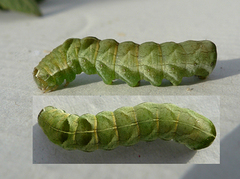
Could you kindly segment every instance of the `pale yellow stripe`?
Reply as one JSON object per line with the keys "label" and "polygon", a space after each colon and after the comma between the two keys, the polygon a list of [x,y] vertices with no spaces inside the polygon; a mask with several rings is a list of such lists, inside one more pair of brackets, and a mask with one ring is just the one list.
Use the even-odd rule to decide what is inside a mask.
{"label": "pale yellow stripe", "polygon": [[118,145],[119,143],[119,136],[116,122],[116,119],[113,112],[112,113],[112,117],[114,125],[113,128],[114,128],[116,133]]}
{"label": "pale yellow stripe", "polygon": [[140,140],[140,131],[139,124],[137,118],[136,113],[134,109],[134,107],[132,107],[133,109],[135,122],[136,122],[138,133],[138,137]]}
{"label": "pale yellow stripe", "polygon": [[[114,69],[113,69],[115,73],[115,67],[117,54],[119,44],[118,43],[115,47],[114,51],[113,62]],[[115,74],[114,72],[114,79],[116,75]]]}
{"label": "pale yellow stripe", "polygon": [[99,142],[97,134],[97,119],[95,115],[94,117],[94,130],[93,130],[96,142],[97,148],[98,150],[99,143],[98,145]]}
{"label": "pale yellow stripe", "polygon": [[97,41],[96,47],[94,55],[94,64],[96,64],[96,61],[99,48],[100,44],[99,46],[100,41],[101,40]]}
{"label": "pale yellow stripe", "polygon": [[54,73],[52,73],[50,69],[49,70],[48,66],[45,65],[43,68],[48,72],[48,75],[49,73],[51,77],[52,75],[53,77]]}
{"label": "pale yellow stripe", "polygon": [[182,113],[179,113],[177,118],[174,131],[174,136],[176,133],[178,124],[180,115]]}

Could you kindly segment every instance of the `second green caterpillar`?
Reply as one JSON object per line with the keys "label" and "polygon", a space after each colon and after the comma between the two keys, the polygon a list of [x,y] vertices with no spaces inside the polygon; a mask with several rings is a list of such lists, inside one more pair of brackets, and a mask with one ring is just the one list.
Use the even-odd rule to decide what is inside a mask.
{"label": "second green caterpillar", "polygon": [[111,84],[114,79],[120,79],[124,81],[130,86],[137,86],[140,80],[144,80],[148,81],[155,86],[160,86],[162,81],[164,78],[168,80],[174,85],[179,85],[181,82],[183,77],[198,76],[201,78],[206,78],[213,70],[216,64],[217,58],[217,53],[215,44],[212,42],[207,40],[199,41],[187,41],[180,43],[168,42],[160,44],[153,42],[147,42],[140,45],[130,41],[119,43],[112,39],[100,40],[94,37],[87,37],[82,39],[67,39],[64,43],[53,50],[50,54],[43,58],[41,62],[34,68],[33,75],[35,81],[40,89],[46,92],[54,90],[66,80],[66,84],[67,84],[75,79],[76,75],[83,72],[87,74],[98,74],[106,84]]}
{"label": "second green caterpillar", "polygon": [[57,144],[66,149],[77,149],[89,152],[98,149],[110,150],[115,148],[119,145],[129,146],[135,144],[141,140],[148,141],[152,141],[158,138],[165,140],[172,140],[184,144],[189,148],[193,150],[201,149],[209,146],[214,140],[216,136],[216,132],[214,124],[207,118],[189,109],[179,107],[172,104],[161,104],[146,102],[133,107],[122,107],[117,109],[113,112],[109,111],[105,111],[101,112],[96,115],[90,114],[79,115],[69,114],[62,110],[51,106],[46,107],[39,113],[38,122],[47,136],[53,143]]}

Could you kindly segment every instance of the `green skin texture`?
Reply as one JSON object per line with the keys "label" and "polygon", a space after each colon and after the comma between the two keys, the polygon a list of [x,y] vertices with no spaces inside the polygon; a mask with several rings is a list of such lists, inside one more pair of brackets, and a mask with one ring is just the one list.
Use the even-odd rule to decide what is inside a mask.
{"label": "green skin texture", "polygon": [[46,107],[39,113],[38,122],[50,141],[68,150],[78,149],[83,151],[90,152],[99,149],[110,150],[115,148],[120,145],[126,146],[130,146],[135,144],[141,140],[146,141],[152,141],[158,138],[165,140],[173,140],[179,143],[184,144],[189,148],[193,150],[197,150],[208,147],[214,140],[216,136],[216,132],[214,124],[207,118],[189,109],[179,107],[175,105],[167,103],[161,104],[146,102],[133,107],[123,107],[119,108],[113,112],[109,111],[104,111],[97,114],[96,116],[91,114],[85,114],[81,116],[69,114],[64,111],[51,106]]}
{"label": "green skin texture", "polygon": [[66,80],[66,84],[74,80],[77,74],[79,74],[83,72],[90,75],[93,74],[98,74],[106,84],[111,84],[114,79],[120,79],[126,82],[128,85],[133,87],[138,85],[140,80],[144,80],[148,81],[155,86],[160,86],[162,81],[164,78],[168,80],[174,85],[179,85],[181,82],[183,77],[198,76],[204,79],[212,72],[216,64],[217,58],[216,45],[212,42],[207,40],[201,41],[186,41],[181,43],[167,42],[162,44],[158,44],[154,42],[147,42],[139,45],[130,41],[119,43],[112,39],[100,40],[94,37],[88,37],[81,39],[68,39],[61,45],[56,48],[49,54],[43,58],[39,65],[34,68],[33,75],[35,81],[40,89],[46,92],[54,90]]}

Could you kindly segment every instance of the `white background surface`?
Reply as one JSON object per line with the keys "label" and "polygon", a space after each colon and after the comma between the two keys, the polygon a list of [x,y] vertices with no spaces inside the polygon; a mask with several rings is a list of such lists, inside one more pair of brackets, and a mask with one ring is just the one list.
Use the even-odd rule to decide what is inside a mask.
{"label": "white background surface", "polygon": [[[86,178],[151,178],[239,178],[240,148],[240,112],[239,108],[240,102],[240,84],[240,37],[239,33],[240,27],[240,13],[238,1],[209,1],[205,0],[192,2],[185,0],[181,1],[173,0],[164,1],[154,0],[130,0],[126,1],[120,0],[88,0],[83,1],[71,0],[45,0],[40,6],[44,16],[40,18],[12,12],[0,12],[0,61],[0,76],[1,80],[0,97],[1,105],[0,112],[1,116],[0,135],[0,177],[9,178],[67,178],[71,177]],[[221,164],[211,165],[192,165],[188,164],[180,165],[176,164],[166,165],[162,164],[114,165],[93,165],[89,164],[73,165],[46,165],[34,164],[33,140],[34,129],[37,125],[33,110],[33,95],[53,96],[57,99],[59,95],[79,95],[83,96],[90,95],[148,95],[160,97],[168,95],[175,96],[211,96],[220,99],[220,138]],[[147,41],[154,41],[160,43],[167,41],[179,42],[191,39],[195,40],[210,39],[216,44],[218,51],[218,62],[212,74],[205,81],[199,80],[195,77],[184,79],[180,86],[171,86],[168,81],[164,81],[162,87],[154,87],[146,82],[141,82],[140,87],[132,88],[123,82],[117,80],[113,86],[105,85],[98,75],[80,75],[66,88],[61,87],[60,90],[46,94],[42,94],[33,81],[32,74],[33,69],[46,54],[68,38],[73,37],[82,38],[91,35],[101,39],[113,38],[120,42],[130,40],[139,43]],[[183,99],[180,103],[189,107],[188,101]],[[193,160],[196,154],[184,154]],[[203,107],[201,110],[203,114],[209,109]],[[144,142],[138,145],[144,147]],[[164,145],[161,141],[159,145]]]}

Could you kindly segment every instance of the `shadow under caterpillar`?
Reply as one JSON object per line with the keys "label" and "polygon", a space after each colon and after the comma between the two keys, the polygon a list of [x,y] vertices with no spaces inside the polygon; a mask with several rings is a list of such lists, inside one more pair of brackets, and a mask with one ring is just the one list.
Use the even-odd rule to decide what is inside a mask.
{"label": "shadow under caterpillar", "polygon": [[122,107],[117,109],[113,112],[109,111],[102,111],[96,115],[90,114],[84,114],[80,116],[73,114],[69,114],[62,110],[51,106],[46,107],[38,114],[38,122],[50,141],[68,150],[78,149],[83,151],[90,152],[99,149],[110,150],[115,148],[120,145],[126,146],[130,146],[135,144],[141,140],[146,141],[152,141],[158,138],[165,140],[173,140],[179,143],[186,145],[189,149],[196,150],[202,149],[208,147],[214,140],[216,136],[216,130],[214,124],[207,118],[187,108],[181,108],[173,104],[166,103],[162,104],[153,103],[149,102],[145,102],[133,107]]}
{"label": "shadow under caterpillar", "polygon": [[33,75],[35,81],[39,88],[45,92],[52,91],[54,90],[66,80],[66,85],[75,79],[76,75],[83,72],[90,75],[93,74],[98,74],[103,80],[105,84],[111,84],[114,79],[120,79],[126,82],[128,85],[133,87],[138,85],[140,80],[144,80],[148,81],[155,86],[160,86],[163,79],[167,79],[174,85],[179,85],[181,82],[183,77],[190,77],[195,75],[203,79],[207,77],[213,70],[217,61],[217,52],[215,44],[212,42],[207,40],[199,41],[193,41],[191,40],[180,43],[168,42],[160,44],[153,42],[146,42],[140,45],[130,41],[119,43],[112,39],[100,40],[94,37],[88,37],[81,39],[74,38],[66,40],[63,44],[54,49],[52,52],[42,59],[38,65],[34,68]]}

